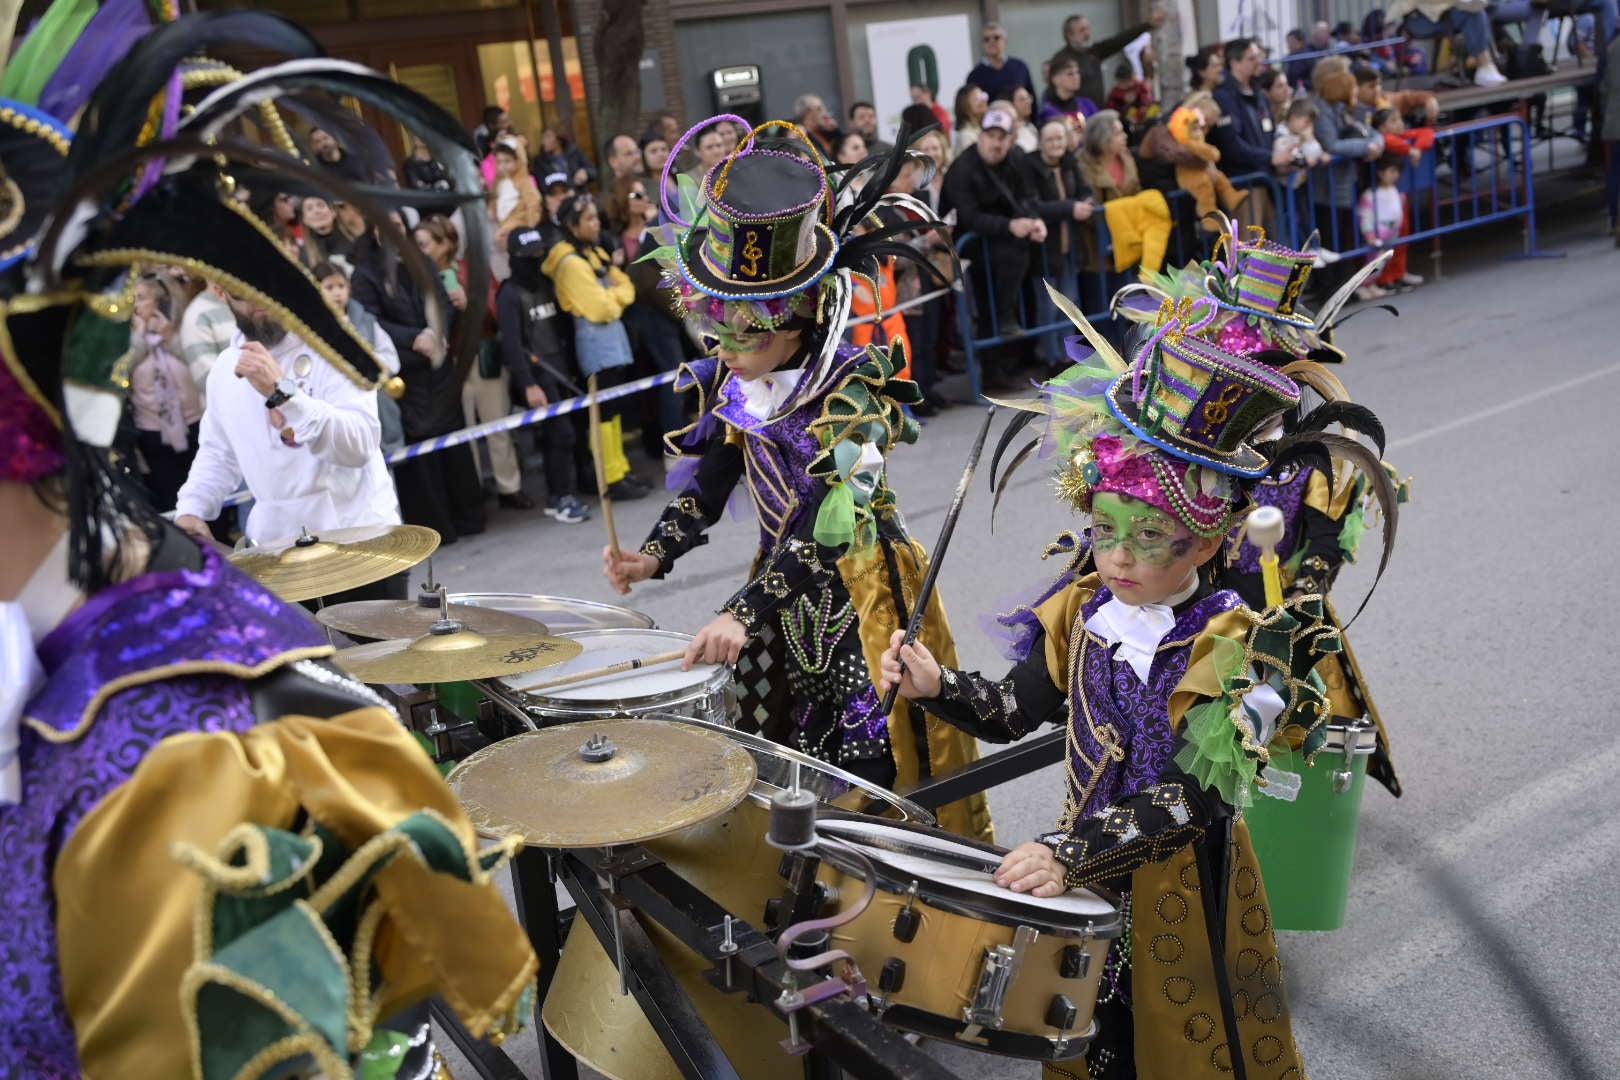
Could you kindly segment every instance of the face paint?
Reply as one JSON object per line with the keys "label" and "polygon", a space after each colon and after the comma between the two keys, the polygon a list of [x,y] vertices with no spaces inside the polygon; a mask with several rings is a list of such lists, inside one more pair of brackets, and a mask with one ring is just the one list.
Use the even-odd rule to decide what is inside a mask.
{"label": "face paint", "polygon": [[1110,553],[1122,547],[1126,548],[1134,559],[1152,566],[1166,566],[1175,559],[1187,555],[1195,540],[1186,529],[1166,514],[1137,501],[1127,505],[1117,494],[1100,493],[1094,499],[1091,532],[1093,547],[1100,553]]}

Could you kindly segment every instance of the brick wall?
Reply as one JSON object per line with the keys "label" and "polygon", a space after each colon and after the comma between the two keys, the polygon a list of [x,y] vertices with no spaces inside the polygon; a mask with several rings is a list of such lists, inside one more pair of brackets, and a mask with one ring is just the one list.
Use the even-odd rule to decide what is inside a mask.
{"label": "brick wall", "polygon": [[[667,110],[683,119],[685,114],[676,56],[674,25],[668,0],[646,0],[643,12],[644,48],[658,55]],[[603,77],[595,61],[594,35],[599,15],[599,0],[569,0],[571,7],[594,129],[597,125],[595,105]],[[652,115],[643,114],[637,130],[628,134],[638,135],[650,123]],[[598,152],[609,133],[600,131],[596,140]]]}

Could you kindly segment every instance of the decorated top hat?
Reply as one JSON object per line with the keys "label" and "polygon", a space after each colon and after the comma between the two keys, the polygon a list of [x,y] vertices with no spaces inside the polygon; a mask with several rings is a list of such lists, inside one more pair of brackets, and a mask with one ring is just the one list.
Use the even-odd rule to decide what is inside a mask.
{"label": "decorated top hat", "polygon": [[1226,308],[1303,328],[1314,328],[1314,317],[1299,312],[1296,307],[1314,263],[1314,254],[1291,249],[1263,238],[1256,241],[1238,241],[1234,243],[1232,276],[1218,301]]}
{"label": "decorated top hat", "polygon": [[1178,318],[1170,321],[1143,346],[1130,370],[1113,381],[1105,393],[1107,408],[1136,437],[1175,456],[1230,475],[1252,478],[1265,474],[1269,462],[1249,444],[1250,437],[1273,418],[1298,404],[1301,392],[1292,380],[1262,363],[1223,350],[1196,335],[1196,326],[1187,326]]}
{"label": "decorated top hat", "polygon": [[825,171],[793,154],[775,150],[751,149],[715,166],[704,179],[702,213],[676,249],[681,275],[701,292],[725,299],[763,300],[792,295],[812,285],[830,271],[839,249],[838,239],[822,218],[828,209],[829,187]]}

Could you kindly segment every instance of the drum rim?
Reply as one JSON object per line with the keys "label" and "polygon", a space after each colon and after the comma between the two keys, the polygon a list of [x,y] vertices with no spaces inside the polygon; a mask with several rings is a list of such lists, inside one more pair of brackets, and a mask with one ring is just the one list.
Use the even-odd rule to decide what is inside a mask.
{"label": "drum rim", "polygon": [[[1077,922],[1063,922],[1039,908],[1039,900],[1008,892],[1006,901],[1001,901],[993,894],[975,892],[940,882],[928,882],[933,892],[925,896],[919,888],[918,900],[941,911],[990,921],[1003,926],[1030,925],[1041,932],[1061,937],[1112,939],[1124,932],[1121,900],[1113,892],[1090,885],[1081,887],[1111,908],[1111,915],[1087,916],[1083,929]],[[879,824],[906,832],[935,834],[940,830],[847,812],[831,811],[818,814],[818,829],[823,822],[840,820]],[[894,894],[906,894],[915,878],[885,865],[880,859],[874,859],[879,888]],[[861,877],[861,865],[832,845],[816,845],[821,858],[843,872]],[[948,839],[1000,859],[1007,850],[972,838],[950,833]],[[999,910],[999,904],[1019,905],[1016,911]],[[847,844],[852,841],[835,833],[833,837]]]}
{"label": "drum rim", "polygon": [[[449,602],[468,604],[466,597],[494,597],[560,601],[592,609],[624,612],[646,622],[646,626],[624,627],[618,629],[658,629],[653,618],[640,611],[621,605],[551,594],[533,594],[517,592],[489,591],[472,591],[449,594]],[[608,627],[597,627],[588,629],[615,629]],[[469,606],[482,606],[474,602]],[[565,633],[558,636],[571,636]]]}
{"label": "drum rim", "polygon": [[1376,752],[1377,730],[1376,726],[1362,719],[1340,723],[1331,722],[1325,725],[1326,741],[1318,752],[1319,754],[1344,753],[1347,737],[1354,733],[1355,741],[1351,749],[1354,756],[1366,756]]}
{"label": "drum rim", "polygon": [[[936,819],[930,810],[888,789],[879,787],[835,766],[757,734],[699,719],[666,713],[646,713],[643,717],[699,726],[722,732],[744,744],[807,766],[860,789],[863,793],[909,816],[903,819],[893,819],[841,810],[824,810],[818,804],[817,817],[843,816],[901,825],[925,824],[932,825]],[[768,808],[769,800],[752,789],[747,798]],[[770,783],[762,777],[756,777],[756,786]]]}
{"label": "drum rim", "polygon": [[[549,713],[581,717],[642,716],[652,710],[682,704],[695,698],[721,691],[732,678],[731,670],[723,665],[715,665],[715,669],[704,680],[663,693],[630,697],[589,699],[549,697],[543,693],[536,694],[510,684],[509,680],[528,676],[507,676],[497,680],[508,690]],[[689,643],[693,635],[651,627],[602,627],[558,635],[573,640],[585,640],[593,637],[625,633],[650,633]],[[543,678],[556,673],[542,670],[538,675]]]}

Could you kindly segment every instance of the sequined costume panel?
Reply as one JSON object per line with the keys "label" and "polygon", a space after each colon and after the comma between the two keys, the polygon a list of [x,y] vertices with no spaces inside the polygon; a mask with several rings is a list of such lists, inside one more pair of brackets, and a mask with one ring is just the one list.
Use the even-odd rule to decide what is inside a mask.
{"label": "sequined costume panel", "polygon": [[79,728],[98,689],[185,662],[254,669],[285,656],[328,651],[310,621],[204,548],[202,568],[148,574],[95,595],[42,642],[39,651],[48,681],[26,707],[19,756],[23,787],[22,803],[0,807],[0,846],[8,865],[0,891],[8,916],[0,928],[0,1062],[21,1069],[13,1075],[47,1078],[79,1076],[77,1053],[58,970],[52,867],[81,820],[102,798],[128,780],[147,753],[167,737],[192,732],[242,732],[257,722],[245,682],[227,673],[206,671],[162,677],[111,694],[76,740],[54,743],[33,725],[65,734]]}

